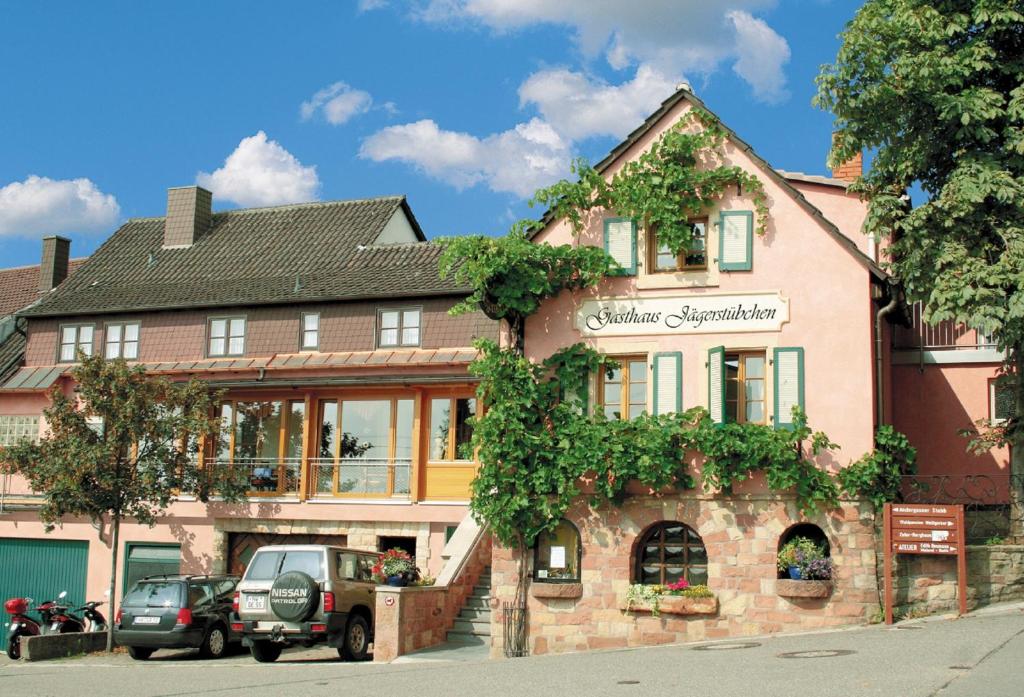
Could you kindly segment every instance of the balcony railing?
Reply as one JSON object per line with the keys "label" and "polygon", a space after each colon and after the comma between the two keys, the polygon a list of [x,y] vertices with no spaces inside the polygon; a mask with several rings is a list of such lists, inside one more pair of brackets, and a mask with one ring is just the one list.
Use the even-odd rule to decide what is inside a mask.
{"label": "balcony railing", "polygon": [[310,471],[313,481],[311,492],[314,497],[352,496],[357,497],[407,497],[410,492],[410,486],[412,463],[410,459],[363,458],[343,458],[336,462],[332,459],[310,459]]}
{"label": "balcony railing", "polygon": [[298,495],[300,476],[302,464],[301,458],[236,458],[232,460],[219,459],[214,461],[213,466],[238,469],[243,472],[249,483],[249,496],[283,496]]}
{"label": "balcony railing", "polygon": [[919,301],[911,306],[911,328],[896,327],[894,337],[894,349],[899,350],[962,350],[995,349],[996,345],[989,337],[963,323],[947,320],[933,324],[925,323],[923,319],[923,304]]}

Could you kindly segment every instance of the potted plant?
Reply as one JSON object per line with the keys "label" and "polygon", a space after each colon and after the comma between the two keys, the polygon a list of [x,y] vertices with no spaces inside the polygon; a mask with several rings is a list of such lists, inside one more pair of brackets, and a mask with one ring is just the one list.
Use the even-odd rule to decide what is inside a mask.
{"label": "potted plant", "polygon": [[401,587],[407,586],[418,578],[418,571],[412,558],[406,551],[394,548],[380,554],[377,564],[372,569],[374,577],[380,582],[390,586]]}
{"label": "potted plant", "polygon": [[777,583],[777,594],[788,597],[823,598],[831,594],[834,569],[832,560],[827,556],[824,547],[805,537],[797,536],[785,544],[779,551],[777,559],[778,570],[789,575],[789,579],[780,579]]}
{"label": "potted plant", "polygon": [[684,578],[674,583],[665,585],[656,584],[652,585],[634,584],[629,587],[626,594],[625,611],[651,612],[652,617],[657,617],[662,613],[683,615],[714,614],[718,608],[718,602],[713,592],[704,584],[690,586]]}

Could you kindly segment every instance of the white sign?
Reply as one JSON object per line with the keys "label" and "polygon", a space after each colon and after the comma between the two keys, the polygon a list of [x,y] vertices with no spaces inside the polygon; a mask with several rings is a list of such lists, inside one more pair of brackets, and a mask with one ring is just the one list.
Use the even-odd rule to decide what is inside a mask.
{"label": "white sign", "polygon": [[564,569],[566,565],[565,561],[566,557],[566,550],[564,546],[552,546],[550,552],[549,567],[553,569]]}
{"label": "white sign", "polygon": [[683,297],[619,298],[586,301],[576,312],[576,328],[585,336],[624,336],[662,334],[726,333],[779,331],[783,323],[789,322],[789,300],[776,293],[707,295],[692,295]]}

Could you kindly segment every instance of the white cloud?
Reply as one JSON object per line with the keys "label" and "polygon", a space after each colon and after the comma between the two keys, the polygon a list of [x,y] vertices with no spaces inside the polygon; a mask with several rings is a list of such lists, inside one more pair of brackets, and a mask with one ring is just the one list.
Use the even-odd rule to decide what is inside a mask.
{"label": "white cloud", "polygon": [[547,70],[534,73],[519,88],[520,105],[535,104],[543,117],[558,132],[570,140],[580,140],[595,136],[610,136],[622,138],[637,127],[665,99],[674,93],[678,80],[666,76],[651,66],[642,65],[633,79],[620,85],[610,85],[602,81],[591,79],[581,73],[563,69]]}
{"label": "white cloud", "polygon": [[359,0],[357,7],[360,12],[365,12],[384,8],[389,4],[388,0]]}
{"label": "white cloud", "polygon": [[443,130],[431,119],[385,128],[366,139],[361,147],[360,156],[377,162],[395,160],[410,164],[431,176],[461,189],[483,183],[495,192],[509,192],[521,197],[528,197],[538,188],[554,182],[568,174],[569,144],[545,121],[536,118],[506,131],[481,138],[465,133]]}
{"label": "white cloud", "polygon": [[334,126],[343,124],[355,116],[369,111],[373,101],[371,95],[367,92],[353,88],[343,82],[339,81],[315,93],[311,99],[302,103],[300,113],[303,120],[310,120],[318,110],[322,110],[325,119]]}
{"label": "white cloud", "polygon": [[0,189],[0,236],[13,236],[34,237],[60,233],[78,233],[108,229],[116,223],[120,216],[120,208],[114,196],[102,193],[90,179],[57,180],[31,175],[23,181],[10,183]]}
{"label": "white cloud", "polygon": [[317,199],[320,185],[315,166],[304,166],[276,141],[268,139],[262,130],[253,136],[242,139],[237,148],[226,159],[223,166],[211,173],[200,172],[196,179],[197,184],[212,191],[216,198],[233,202],[243,206],[264,206],[312,201]]}
{"label": "white cloud", "polygon": [[[649,64],[664,75],[692,73],[709,75],[723,63],[738,60],[736,72],[751,85],[757,98],[774,99],[781,95],[784,79],[781,68],[788,56],[788,44],[762,20],[755,20],[749,12],[773,7],[777,0],[636,0],[627,3],[620,0],[430,0],[424,0],[413,15],[427,22],[450,24],[461,21],[481,25],[501,33],[541,24],[553,24],[570,28],[581,51],[588,57],[603,55],[612,67],[619,69],[636,64]],[[738,22],[730,16],[738,13],[760,24],[756,29],[744,20]],[[759,50],[766,50],[765,66],[756,65],[761,58],[753,55]],[[752,35],[757,39],[754,44],[748,43]]]}
{"label": "white cloud", "polygon": [[782,101],[789,96],[785,86],[786,79],[783,67],[789,60],[791,53],[787,42],[767,25],[763,20],[755,18],[745,11],[733,11],[728,13],[727,17],[736,30],[737,38],[736,46],[738,58],[732,69],[753,87],[755,97],[764,101],[773,103]]}

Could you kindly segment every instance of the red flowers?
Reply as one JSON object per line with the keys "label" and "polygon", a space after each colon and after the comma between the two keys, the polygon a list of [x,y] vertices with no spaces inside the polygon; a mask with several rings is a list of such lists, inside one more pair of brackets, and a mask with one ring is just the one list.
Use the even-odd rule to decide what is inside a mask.
{"label": "red flowers", "polygon": [[685,579],[681,579],[674,583],[666,585],[666,588],[670,591],[680,591],[685,589],[689,587],[689,583]]}

